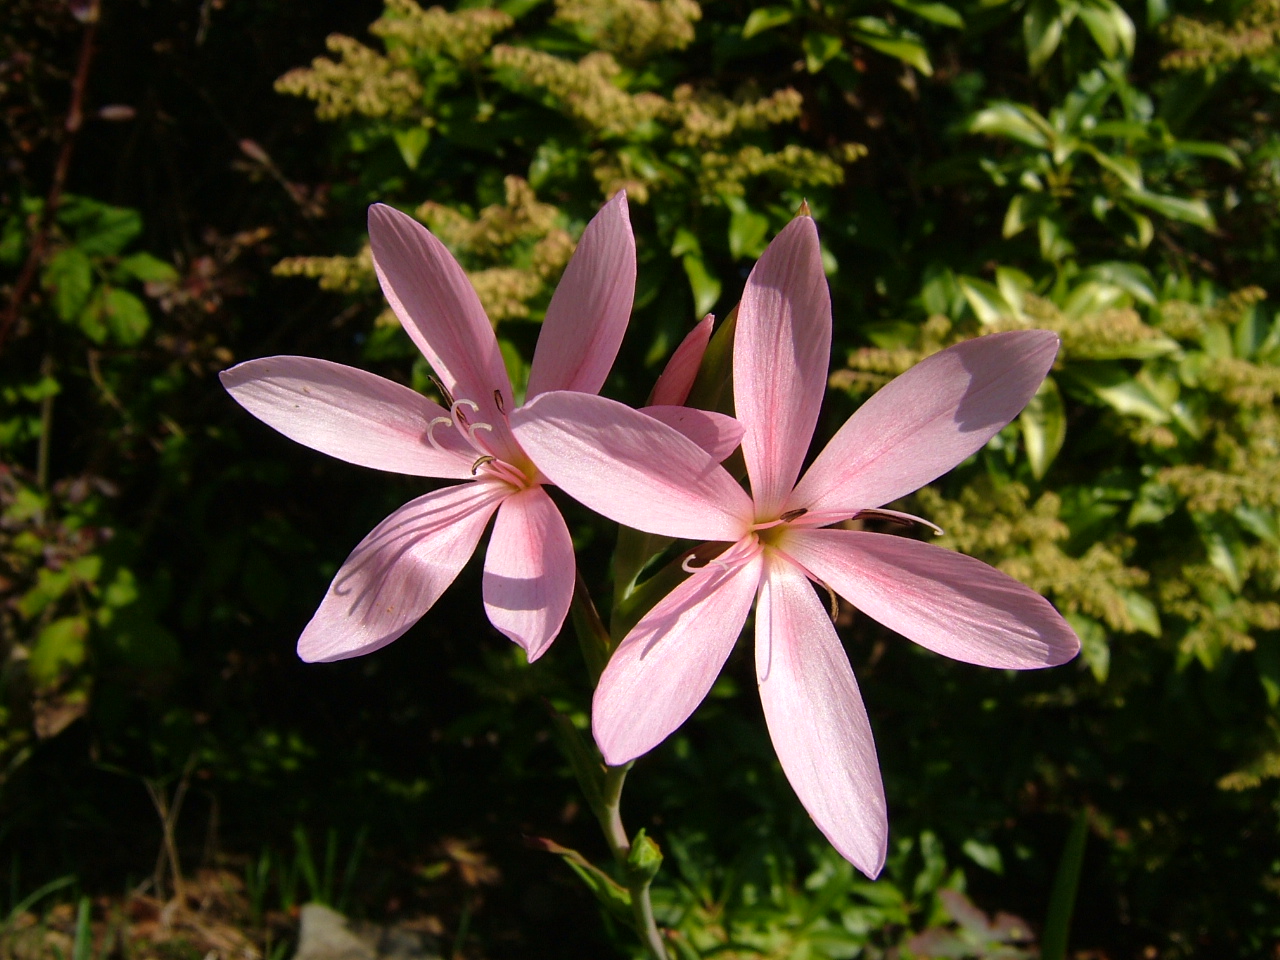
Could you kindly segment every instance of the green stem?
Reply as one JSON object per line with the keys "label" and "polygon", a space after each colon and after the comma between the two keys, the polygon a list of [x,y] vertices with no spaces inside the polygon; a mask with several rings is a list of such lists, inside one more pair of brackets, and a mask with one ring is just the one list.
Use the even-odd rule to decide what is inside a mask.
{"label": "green stem", "polygon": [[[579,762],[574,764],[575,772],[595,814],[630,894],[635,929],[654,960],[670,960],[653,913],[650,890],[654,870],[639,869],[632,861],[632,843],[622,822],[620,810],[622,790],[631,762],[615,767],[605,766],[603,779],[599,775],[600,767],[588,761],[579,747]],[[593,685],[597,683],[612,651],[612,642],[579,572],[576,580],[572,606],[572,616]]]}
{"label": "green stem", "polygon": [[622,823],[620,812],[621,793],[626,776],[632,764],[628,763],[617,767],[608,767],[604,785],[602,807],[596,812],[612,852],[625,877],[630,896],[636,930],[654,960],[669,960],[663,938],[655,920],[650,894],[652,876],[636,869],[631,862],[631,842]]}

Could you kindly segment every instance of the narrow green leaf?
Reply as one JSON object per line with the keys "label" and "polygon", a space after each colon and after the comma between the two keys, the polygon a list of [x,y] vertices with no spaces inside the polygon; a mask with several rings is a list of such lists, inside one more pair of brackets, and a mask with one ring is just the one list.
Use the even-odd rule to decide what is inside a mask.
{"label": "narrow green leaf", "polygon": [[575,580],[574,590],[571,603],[570,614],[585,660],[593,678],[597,679],[601,676],[614,648],[608,631],[603,624],[593,601],[579,578]]}
{"label": "narrow green leaf", "polygon": [[922,18],[944,26],[961,29],[965,26],[964,18],[954,7],[940,2],[929,2],[929,0],[890,0],[893,4]]}
{"label": "narrow green leaf", "polygon": [[1014,196],[1008,205],[1002,227],[1002,234],[1006,239],[1014,237],[1036,221],[1039,212],[1044,206],[1043,200],[1038,196],[1020,193]]}
{"label": "narrow green leaf", "polygon": [[748,39],[758,34],[790,22],[793,18],[793,13],[790,9],[779,6],[767,6],[754,9],[745,22],[742,35],[744,39]]}
{"label": "narrow green leaf", "polygon": [[1055,0],[1032,0],[1023,19],[1023,34],[1027,52],[1029,66],[1032,73],[1038,73],[1059,45],[1064,27],[1064,22],[1061,8]]}
{"label": "narrow green leaf", "polygon": [[852,21],[850,35],[852,39],[907,64],[926,76],[932,76],[933,68],[926,49],[920,39],[912,32],[894,26],[879,18],[871,17],[860,17]]}
{"label": "narrow green leaf", "polygon": [[1037,237],[1042,258],[1051,263],[1059,263],[1072,255],[1075,251],[1075,245],[1066,237],[1063,225],[1059,218],[1055,216],[1043,216],[1037,222]]}
{"label": "narrow green leaf", "polygon": [[1238,594],[1242,589],[1248,568],[1246,547],[1239,530],[1227,516],[1193,511],[1192,518],[1211,565],[1225,576],[1232,591]]}
{"label": "narrow green leaf", "polygon": [[607,773],[598,752],[587,745],[581,733],[567,715],[552,709],[553,732],[562,751],[569,761],[575,776],[591,809],[599,817],[604,805],[604,784]]}
{"label": "narrow green leaf", "polygon": [[1241,527],[1260,539],[1272,544],[1280,546],[1280,519],[1274,511],[1242,504],[1233,510],[1233,515]]}
{"label": "narrow green leaf", "polygon": [[1008,138],[1036,148],[1048,149],[1055,132],[1040,115],[1030,108],[1020,104],[1008,103],[999,103],[979,111],[970,118],[966,126],[968,132]]}
{"label": "narrow green leaf", "polygon": [[803,39],[803,47],[806,59],[806,68],[811,75],[820,72],[825,65],[842,51],[843,46],[841,38],[836,35],[828,33],[808,32]]}
{"label": "narrow green leaf", "polygon": [[430,138],[429,131],[421,125],[402,129],[398,129],[393,132],[393,139],[406,166],[411,170],[416,170],[422,155],[429,143]]}
{"label": "narrow green leaf", "polygon": [[130,255],[122,259],[119,263],[119,267],[131,276],[143,282],[154,282],[169,283],[176,282],[179,277],[177,270],[170,264],[144,252]]}
{"label": "narrow green leaf", "polygon": [[1243,169],[1243,163],[1236,152],[1224,144],[1208,141],[1193,141],[1179,140],[1170,150],[1174,153],[1185,153],[1197,156],[1203,156],[1221,160],[1236,169]]}
{"label": "narrow green leaf", "polygon": [[1109,60],[1121,54],[1128,58],[1133,54],[1136,31],[1133,23],[1126,12],[1113,0],[1081,0],[1078,12],[1098,47]]}
{"label": "narrow green leaf", "polygon": [[1132,202],[1168,218],[1185,222],[1207,229],[1215,229],[1216,221],[1206,202],[1201,199],[1189,199],[1155,194],[1145,191],[1131,191],[1125,192],[1125,197]]}
{"label": "narrow green leaf", "polygon": [[72,951],[71,960],[93,960],[93,938],[91,918],[91,909],[92,903],[89,897],[82,895],[78,904]]}
{"label": "narrow green leaf", "polygon": [[689,253],[682,257],[682,263],[695,301],[695,313],[702,314],[709,312],[718,300],[721,292],[721,282],[711,274],[700,254]]}
{"label": "narrow green leaf", "polygon": [[631,908],[630,892],[602,870],[591,863],[576,850],[562,846],[547,838],[527,837],[527,841],[531,847],[560,856],[585,884],[601,904],[617,919],[630,927],[635,926]]}
{"label": "narrow green leaf", "polygon": [[1153,423],[1163,424],[1169,422],[1171,415],[1167,406],[1144,385],[1138,381],[1120,364],[1105,362],[1073,364],[1063,375],[1076,385],[1119,413],[1143,418]]}
{"label": "narrow green leaf", "polygon": [[1070,926],[1079,884],[1088,831],[1087,811],[1082,810],[1074,822],[1068,834],[1053,885],[1041,943],[1041,960],[1066,960]]}
{"label": "narrow green leaf", "polygon": [[1052,377],[1047,377],[1020,415],[1018,420],[1032,474],[1038,480],[1043,479],[1049,467],[1062,448],[1066,434],[1066,414],[1060,391]]}
{"label": "narrow green leaf", "polygon": [[1089,153],[1100,166],[1117,177],[1129,191],[1143,192],[1143,176],[1141,166],[1135,158],[1121,155],[1113,155],[1087,144],[1084,149]]}
{"label": "narrow green leaf", "polygon": [[1122,589],[1121,594],[1124,599],[1126,610],[1132,621],[1136,630],[1157,638],[1161,636],[1162,630],[1158,612],[1154,604],[1150,599],[1135,591]]}
{"label": "narrow green leaf", "polygon": [[761,214],[746,208],[732,212],[730,219],[728,233],[730,252],[735,259],[749,258],[754,259],[758,258],[765,248],[769,226],[768,218]]}
{"label": "narrow green leaf", "polygon": [[1003,875],[1003,861],[999,850],[995,845],[982,843],[971,838],[962,843],[962,850],[967,856],[981,867],[998,875]]}

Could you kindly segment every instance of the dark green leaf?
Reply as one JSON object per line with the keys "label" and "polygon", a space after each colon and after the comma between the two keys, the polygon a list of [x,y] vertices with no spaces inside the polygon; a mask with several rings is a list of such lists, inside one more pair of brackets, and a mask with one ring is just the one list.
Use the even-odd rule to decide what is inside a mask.
{"label": "dark green leaf", "polygon": [[53,256],[45,268],[42,281],[44,288],[52,293],[55,311],[64,322],[72,322],[84,308],[90,296],[93,281],[92,264],[88,256],[79,248],[74,246],[63,249]]}
{"label": "dark green leaf", "polygon": [[743,27],[743,38],[748,39],[758,34],[790,22],[794,16],[790,9],[779,6],[767,6],[754,9],[747,19]]}
{"label": "dark green leaf", "polygon": [[119,288],[107,288],[102,299],[102,316],[107,328],[114,339],[123,346],[131,346],[137,344],[145,336],[150,324],[150,320],[145,306],[142,301],[132,294]]}
{"label": "dark green leaf", "polygon": [[145,282],[172,283],[177,281],[179,277],[177,270],[170,264],[147,253],[136,253],[123,258],[119,263],[119,267],[127,273],[138,280]]}

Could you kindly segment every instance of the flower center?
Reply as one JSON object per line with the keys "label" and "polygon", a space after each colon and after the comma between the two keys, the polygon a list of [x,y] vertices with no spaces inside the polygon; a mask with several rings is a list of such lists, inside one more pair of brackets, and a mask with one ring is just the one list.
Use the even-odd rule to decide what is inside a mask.
{"label": "flower center", "polygon": [[[530,485],[530,478],[519,468],[501,459],[483,434],[493,434],[494,428],[492,424],[474,418],[480,410],[480,405],[471,399],[461,398],[451,402],[448,416],[435,417],[428,425],[426,435],[428,442],[437,450],[445,452],[433,433],[438,426],[456,429],[470,447],[476,452],[477,456],[471,468],[472,475],[477,476],[482,470],[486,474],[502,480],[522,489]],[[495,390],[494,395],[499,412],[504,412],[500,393]]]}

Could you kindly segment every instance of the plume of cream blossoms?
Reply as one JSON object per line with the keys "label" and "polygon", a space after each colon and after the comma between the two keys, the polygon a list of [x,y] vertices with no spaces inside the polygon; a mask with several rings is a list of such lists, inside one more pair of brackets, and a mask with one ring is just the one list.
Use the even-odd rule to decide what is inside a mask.
{"label": "plume of cream blossoms", "polygon": [[[544,489],[545,477],[511,432],[508,418],[516,411],[511,385],[490,320],[460,265],[432,233],[408,216],[380,203],[369,210],[369,229],[374,267],[389,305],[438,376],[447,408],[402,385],[352,367],[314,358],[279,356],[247,361],[220,374],[223,385],[245,409],[292,440],[348,462],[401,474],[464,481],[420,496],[392,513],[358,545],[343,564],[298,642],[298,655],[306,661],[332,661],[369,653],[397,639],[428,611],[468,561],[495,512],[481,586],[488,620],[536,661],[558,635],[571,602],[576,572],[571,538],[561,514]],[[624,193],[607,202],[587,227],[546,312],[527,383],[528,399],[549,391],[598,391],[605,382],[622,340],[632,307],[636,272],[635,246]],[[684,395],[645,412],[672,425],[721,460],[737,447],[742,431],[733,418],[678,406]],[[687,369],[691,350],[700,356],[708,331],[705,323],[692,333],[681,364]]]}
{"label": "plume of cream blossoms", "polygon": [[895,514],[884,506],[930,482],[974,453],[1021,411],[1051,368],[1060,342],[1049,330],[1012,331],[974,339],[932,355],[887,385],[854,413],[800,478],[825,390],[831,339],[831,305],[814,221],[801,215],[776,236],[749,276],[740,305],[733,354],[733,388],[751,494],[711,456],[668,427],[613,401],[593,395],[546,392],[512,415],[513,434],[550,481],[590,508],[626,526],[664,536],[711,541],[695,555],[712,557],[640,619],[613,654],[593,696],[593,733],[607,763],[619,766],[652,749],[684,722],[711,689],[755,603],[755,669],[769,733],[786,776],[816,824],[839,852],[867,875],[876,877],[885,861],[888,833],[886,806],[870,724],[851,667],[827,610],[810,582],[827,588],[902,636],[953,659],[996,668],[1030,669],[1062,664],[1078,654],[1080,640],[1048,601],[1017,581],[978,560],[912,539],[832,526],[860,515]]}

